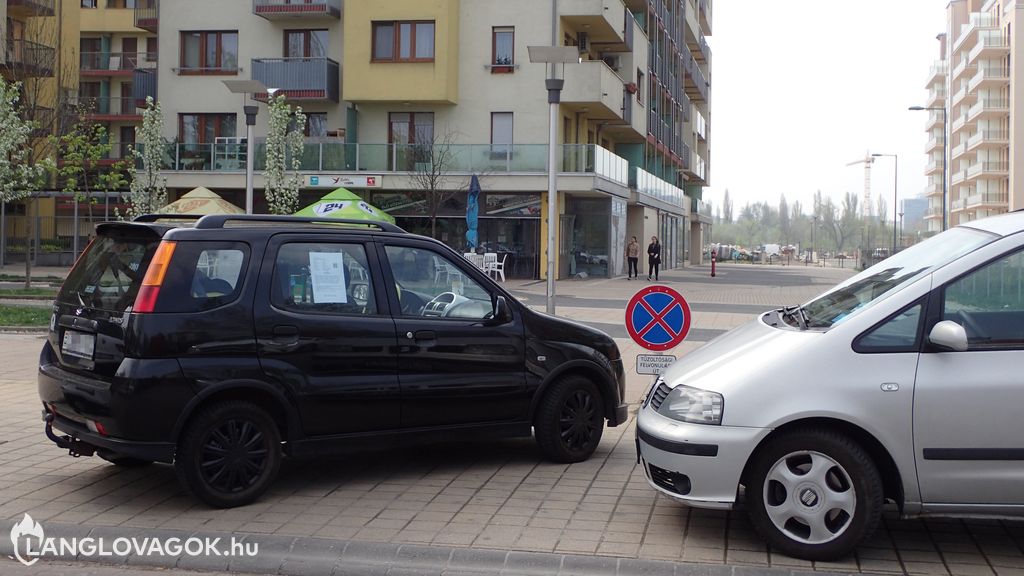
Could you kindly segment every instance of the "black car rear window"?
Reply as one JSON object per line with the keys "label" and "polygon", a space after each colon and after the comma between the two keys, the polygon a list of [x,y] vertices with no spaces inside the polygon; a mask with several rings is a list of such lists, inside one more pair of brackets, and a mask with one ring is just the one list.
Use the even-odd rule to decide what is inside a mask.
{"label": "black car rear window", "polygon": [[248,244],[237,242],[179,241],[166,274],[155,309],[156,313],[195,313],[213,309],[236,301],[240,295],[242,284],[249,259],[249,249]]}
{"label": "black car rear window", "polygon": [[57,298],[58,302],[115,312],[123,312],[133,304],[146,271],[146,267],[158,243],[158,238],[136,238],[101,236],[95,239],[78,261],[66,279]]}

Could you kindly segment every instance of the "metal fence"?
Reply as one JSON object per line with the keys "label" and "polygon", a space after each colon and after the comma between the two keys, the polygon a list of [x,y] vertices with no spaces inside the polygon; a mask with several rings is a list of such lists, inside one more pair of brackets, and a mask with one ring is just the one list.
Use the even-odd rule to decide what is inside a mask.
{"label": "metal fence", "polygon": [[[10,213],[9,207],[5,209],[2,221],[2,242],[0,242],[0,264],[23,262],[27,253],[32,254],[32,264],[38,266],[69,266],[73,264],[77,256],[87,245],[96,225],[114,217],[112,208],[105,209],[102,203],[93,207],[92,219],[87,212],[81,213],[78,218],[72,215],[42,216],[27,217],[23,214]],[[105,217],[105,212],[109,212],[109,218]]]}

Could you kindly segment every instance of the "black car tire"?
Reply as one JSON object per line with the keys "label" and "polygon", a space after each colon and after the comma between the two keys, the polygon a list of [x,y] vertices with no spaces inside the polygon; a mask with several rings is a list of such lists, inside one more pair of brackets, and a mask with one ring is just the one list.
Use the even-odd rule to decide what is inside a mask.
{"label": "black car tire", "polygon": [[879,522],[884,501],[882,480],[872,459],[860,445],[848,437],[837,432],[819,429],[796,429],[772,439],[758,451],[752,462],[746,493],[748,514],[754,527],[772,548],[795,558],[818,561],[837,560],[850,554],[856,546],[874,532]]}
{"label": "black car tire", "polygon": [[154,461],[127,456],[120,455],[115,453],[106,452],[97,452],[97,456],[106,461],[117,466],[127,468],[133,468],[146,466],[152,464]]}
{"label": "black car tire", "polygon": [[280,433],[274,420],[262,409],[248,402],[232,401],[213,405],[203,409],[190,421],[179,440],[175,468],[180,481],[192,494],[211,506],[221,508],[235,507],[253,502],[266,491],[277,475],[281,460],[281,446]]}
{"label": "black car tire", "polygon": [[602,396],[593,382],[581,376],[569,375],[555,382],[541,399],[534,420],[535,438],[546,459],[561,463],[581,462],[589,458],[598,446],[604,427],[604,404]]}

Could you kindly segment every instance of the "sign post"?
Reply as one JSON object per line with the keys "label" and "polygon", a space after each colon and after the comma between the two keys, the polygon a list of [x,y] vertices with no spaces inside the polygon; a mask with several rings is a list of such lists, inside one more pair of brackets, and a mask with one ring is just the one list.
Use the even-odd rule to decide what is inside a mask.
{"label": "sign post", "polygon": [[653,285],[640,290],[630,299],[625,311],[625,322],[627,330],[633,340],[642,347],[657,353],[637,355],[636,369],[638,374],[661,374],[670,364],[676,360],[675,356],[661,354],[666,350],[672,349],[683,341],[688,333],[691,322],[691,312],[687,303],[683,296],[670,287],[662,285]]}

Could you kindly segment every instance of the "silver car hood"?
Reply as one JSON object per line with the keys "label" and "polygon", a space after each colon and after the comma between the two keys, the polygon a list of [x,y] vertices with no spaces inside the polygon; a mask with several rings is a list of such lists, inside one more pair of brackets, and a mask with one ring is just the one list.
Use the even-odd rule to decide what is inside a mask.
{"label": "silver car hood", "polygon": [[778,381],[779,363],[792,363],[800,354],[809,352],[806,348],[818,342],[825,332],[814,330],[799,330],[795,328],[776,328],[765,323],[765,317],[772,318],[774,313],[767,313],[716,338],[673,363],[663,374],[664,382],[671,387],[685,385],[721,393],[726,397],[740,386],[756,385],[768,380]]}

